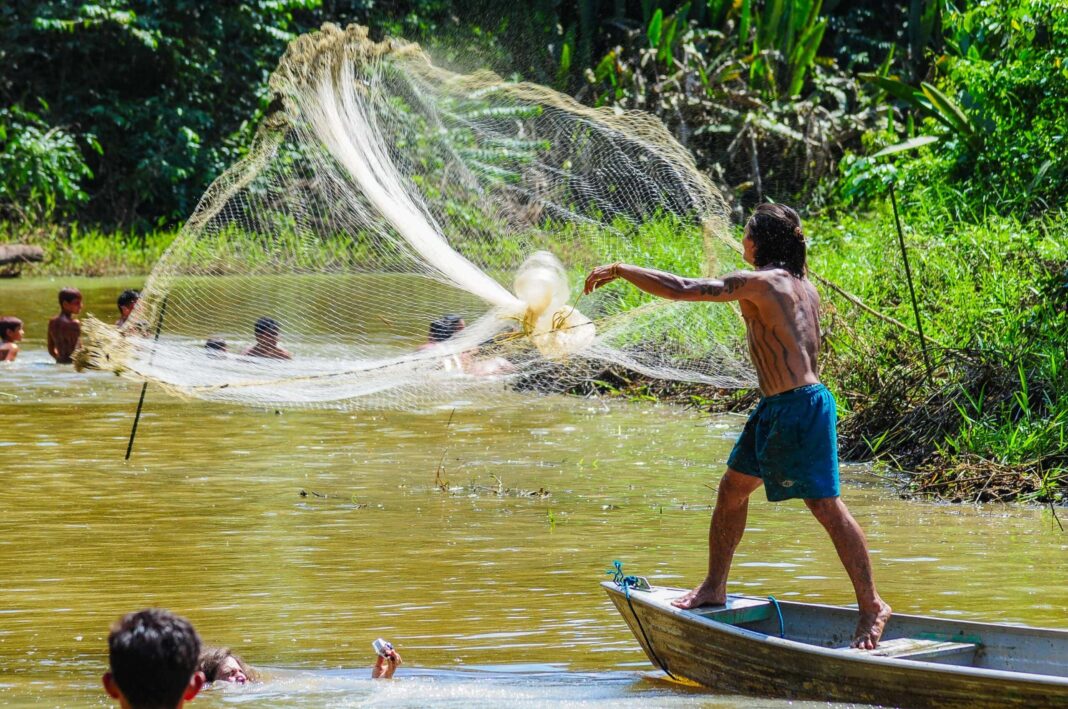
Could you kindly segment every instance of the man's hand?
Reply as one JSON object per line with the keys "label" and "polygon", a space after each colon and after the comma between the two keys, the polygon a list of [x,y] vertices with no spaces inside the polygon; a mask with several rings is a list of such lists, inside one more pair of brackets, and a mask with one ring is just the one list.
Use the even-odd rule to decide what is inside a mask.
{"label": "man's hand", "polygon": [[617,262],[612,264],[600,266],[592,270],[586,279],[583,293],[588,294],[600,287],[609,283],[620,276],[619,269],[623,264]]}

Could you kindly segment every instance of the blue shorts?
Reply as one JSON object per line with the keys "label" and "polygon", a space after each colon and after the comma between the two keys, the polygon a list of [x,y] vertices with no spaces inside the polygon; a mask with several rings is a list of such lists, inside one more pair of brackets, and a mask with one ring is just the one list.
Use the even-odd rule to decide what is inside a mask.
{"label": "blue shorts", "polygon": [[836,404],[833,396],[823,384],[812,384],[761,399],[749,418],[728,459],[728,467],[738,472],[762,478],[768,501],[827,498],[839,496],[839,476],[836,428]]}

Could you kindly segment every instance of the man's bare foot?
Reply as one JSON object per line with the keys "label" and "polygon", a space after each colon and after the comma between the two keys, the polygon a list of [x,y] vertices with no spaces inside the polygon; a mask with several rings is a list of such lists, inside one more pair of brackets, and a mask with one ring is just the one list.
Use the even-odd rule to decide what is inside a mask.
{"label": "man's bare foot", "polygon": [[711,605],[724,605],[726,601],[726,595],[724,589],[718,588],[717,584],[707,577],[700,585],[671,602],[673,606],[683,609],[689,609]]}
{"label": "man's bare foot", "polygon": [[892,608],[880,599],[878,611],[861,612],[851,647],[867,650],[875,649],[883,633],[885,626],[892,614]]}

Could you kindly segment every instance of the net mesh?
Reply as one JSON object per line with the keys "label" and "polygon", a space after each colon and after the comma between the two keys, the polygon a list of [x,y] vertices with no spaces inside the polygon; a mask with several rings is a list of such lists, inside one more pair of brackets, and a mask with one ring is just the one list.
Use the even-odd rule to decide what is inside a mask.
{"label": "net mesh", "polygon": [[395,39],[373,43],[362,26],[325,27],[292,42],[270,82],[277,98],[248,155],[212,184],[180,235],[152,272],[134,314],[120,330],[87,319],[79,362],[147,380],[185,396],[271,406],[408,407],[490,400],[507,389],[562,390],[619,367],[654,377],[736,388],[756,384],[744,352],[744,327],[734,306],[657,302],[628,286],[612,285],[581,297],[583,278],[593,266],[623,260],[699,274],[718,274],[740,265],[723,198],[659,121],[646,113],[590,108],[543,86],[505,81],[491,72],[455,73],[436,66],[418,45]]}

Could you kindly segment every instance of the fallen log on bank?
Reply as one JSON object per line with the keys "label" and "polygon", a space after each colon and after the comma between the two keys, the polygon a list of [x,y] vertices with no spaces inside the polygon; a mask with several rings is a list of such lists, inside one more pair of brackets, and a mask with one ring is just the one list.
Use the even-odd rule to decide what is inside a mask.
{"label": "fallen log on bank", "polygon": [[14,276],[18,275],[23,264],[34,262],[42,262],[45,256],[43,248],[37,246],[18,244],[0,244],[0,276]]}

